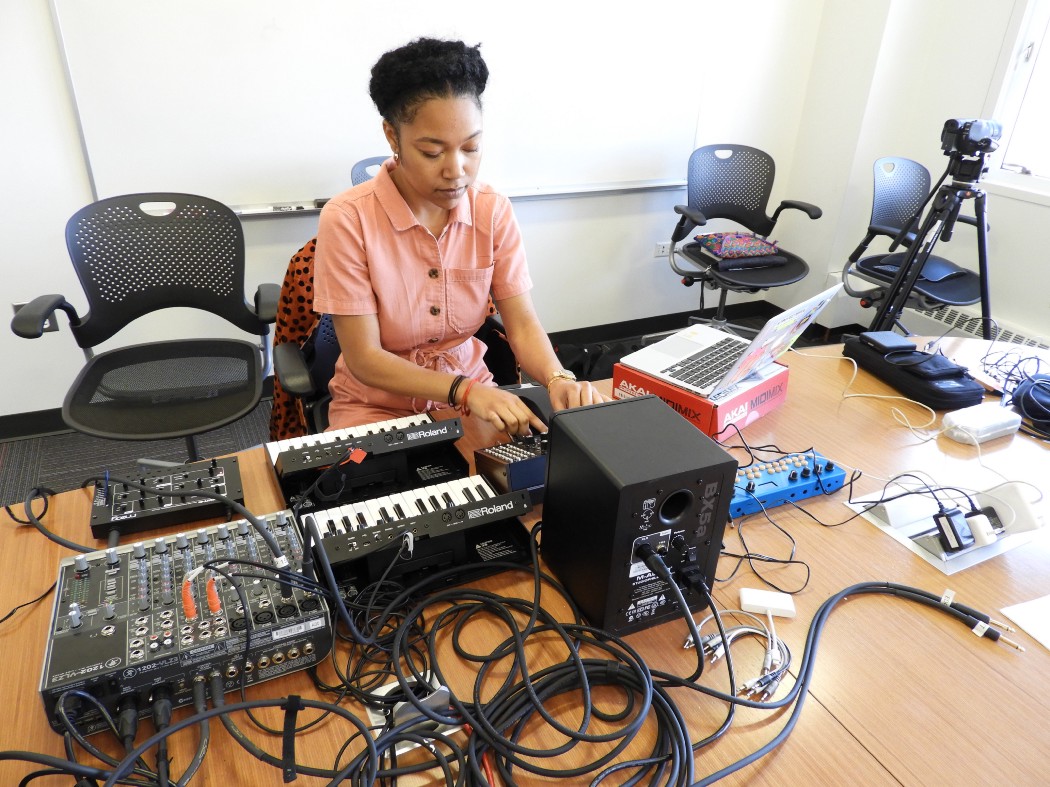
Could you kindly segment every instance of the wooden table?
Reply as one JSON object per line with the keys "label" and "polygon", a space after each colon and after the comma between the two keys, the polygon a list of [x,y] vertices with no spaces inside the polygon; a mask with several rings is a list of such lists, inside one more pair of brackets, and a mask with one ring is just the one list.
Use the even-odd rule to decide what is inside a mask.
{"label": "wooden table", "polygon": [[[817,652],[816,667],[804,711],[791,738],[772,754],[726,779],[726,784],[1047,784],[1050,653],[1023,632],[1009,635],[1026,648],[1026,653],[980,638],[939,612],[881,595],[847,599],[832,614]],[[812,448],[846,467],[863,471],[854,487],[854,497],[870,499],[891,476],[906,471],[926,472],[937,484],[985,488],[1003,480],[979,462],[977,449],[941,437],[924,442],[891,417],[896,406],[915,423],[923,422],[920,408],[887,398],[842,398],[854,370],[834,346],[791,354],[787,403],[749,426],[744,433],[749,445],[776,444],[787,452]],[[793,652],[796,675],[811,618],[827,597],[857,582],[885,579],[939,593],[952,588],[958,600],[1002,620],[1001,607],[1050,594],[1050,546],[1045,537],[949,577],[929,565],[860,518],[841,525],[853,513],[844,504],[846,492],[807,501],[801,507],[815,519],[788,505],[770,512],[775,523],[797,542],[796,557],[810,566],[812,575],[805,589],[793,596],[798,610],[796,619],[777,621],[777,631]],[[51,598],[17,612],[0,626],[0,650],[8,656],[0,674],[0,703],[11,719],[0,730],[0,748],[64,756],[61,737],[50,731],[37,690]],[[4,516],[0,521],[0,614],[43,593],[56,578],[58,559],[70,553]],[[743,709],[731,731],[695,758],[697,778],[712,773],[759,747],[781,730],[787,714]],[[251,758],[215,723],[211,749],[195,784],[281,784],[280,772]],[[982,445],[983,464],[1013,478],[1046,487],[1047,445],[1020,435]],[[696,664],[694,651],[683,649],[685,623],[672,621],[626,637],[653,669],[687,675]],[[261,447],[240,454],[247,507],[258,514],[284,507],[273,472]],[[87,492],[73,491],[57,496],[44,523],[71,539],[91,544],[86,515],[90,511]],[[773,524],[753,515],[726,531],[726,548],[738,550],[742,533],[752,552],[786,556],[789,542]],[[692,692],[673,691],[694,741],[713,731],[725,715],[725,705]],[[348,732],[347,725],[329,720],[304,735],[299,742],[300,759],[327,768]],[[248,694],[255,698],[316,693],[303,672],[256,686]],[[745,564],[730,580],[716,584],[715,599],[725,607],[736,607],[740,587],[765,587]],[[477,586],[507,596],[529,597],[531,584],[523,575],[510,572],[479,580]],[[197,739],[191,731],[175,736],[171,743],[173,774],[179,774],[190,758]],[[761,649],[741,646],[736,665],[742,680],[757,674]],[[895,392],[862,371],[847,392],[891,396]],[[0,784],[11,785],[36,768],[28,763],[0,761]],[[776,583],[799,585],[800,568],[759,566]],[[238,721],[259,747],[280,756],[280,741]],[[709,667],[700,682],[724,690],[728,686],[724,661]],[[496,435],[469,427],[467,449],[496,443]],[[503,631],[493,623],[480,625],[471,636],[490,645]],[[472,686],[474,667],[463,663],[453,690]],[[976,340],[954,342],[945,352],[973,354],[979,350]],[[529,739],[548,743],[559,740],[553,729],[534,729]],[[544,594],[544,606],[567,616],[563,603]],[[574,719],[572,702],[562,702],[557,711],[565,718]],[[718,576],[727,577],[736,561],[722,558]],[[631,751],[644,751],[651,723]],[[551,781],[520,773],[519,784]],[[325,784],[325,779],[301,776],[299,784]],[[68,776],[38,783],[70,784]],[[279,727],[281,716],[267,715]]]}

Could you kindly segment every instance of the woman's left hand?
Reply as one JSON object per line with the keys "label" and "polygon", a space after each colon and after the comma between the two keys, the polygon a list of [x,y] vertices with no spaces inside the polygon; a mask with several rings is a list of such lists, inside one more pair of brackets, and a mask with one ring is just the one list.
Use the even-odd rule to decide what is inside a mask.
{"label": "woman's left hand", "polygon": [[555,411],[603,402],[610,401],[610,398],[603,395],[590,382],[584,381],[575,382],[567,379],[560,378],[552,381],[548,389],[549,396],[552,407]]}

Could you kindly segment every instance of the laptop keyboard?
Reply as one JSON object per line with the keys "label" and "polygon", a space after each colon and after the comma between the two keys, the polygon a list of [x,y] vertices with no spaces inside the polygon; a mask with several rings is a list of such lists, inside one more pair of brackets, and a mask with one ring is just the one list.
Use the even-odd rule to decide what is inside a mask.
{"label": "laptop keyboard", "polygon": [[719,341],[713,345],[680,361],[665,369],[663,373],[676,380],[701,389],[721,379],[748,347],[738,339],[729,337]]}

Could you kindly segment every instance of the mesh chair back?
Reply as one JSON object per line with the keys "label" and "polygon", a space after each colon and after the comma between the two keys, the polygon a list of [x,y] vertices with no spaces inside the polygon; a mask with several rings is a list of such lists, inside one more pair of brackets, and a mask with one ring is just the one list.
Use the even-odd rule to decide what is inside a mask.
{"label": "mesh chair back", "polygon": [[[88,301],[89,313],[72,331],[80,347],[92,347],[108,339],[138,317],[167,307],[190,307],[210,311],[247,332],[264,336],[268,329],[244,303],[244,241],[240,222],[232,210],[223,204],[204,197],[177,193],[147,193],[119,196],[95,202],[75,213],[66,225],[67,249]],[[145,209],[152,204],[165,206],[163,215],[153,215]]]}
{"label": "mesh chair back", "polygon": [[929,194],[931,177],[925,166],[910,159],[898,157],[882,157],[874,163],[874,196],[870,225],[892,231],[894,235],[902,230],[919,210]]}
{"label": "mesh chair back", "polygon": [[386,159],[386,157],[380,156],[363,159],[354,164],[351,173],[351,181],[354,186],[358,185],[372,178],[374,175],[373,169],[377,169]]}
{"label": "mesh chair back", "polygon": [[701,210],[708,219],[723,218],[732,220],[763,236],[772,231],[774,222],[765,214],[775,175],[775,166],[772,158],[766,153],[755,148],[739,145],[717,144],[697,148],[689,158],[687,181],[688,203],[690,207]]}
{"label": "mesh chair back", "polygon": [[328,383],[334,375],[334,367],[340,355],[340,350],[331,315],[322,313],[312,333],[303,346],[303,354],[316,388],[321,392],[327,393]]}

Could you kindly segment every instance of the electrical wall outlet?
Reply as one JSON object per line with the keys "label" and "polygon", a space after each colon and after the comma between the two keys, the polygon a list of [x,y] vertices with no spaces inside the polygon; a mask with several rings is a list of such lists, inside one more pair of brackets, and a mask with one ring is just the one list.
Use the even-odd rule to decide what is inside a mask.
{"label": "electrical wall outlet", "polygon": [[666,257],[669,253],[671,245],[671,241],[667,241],[663,242],[656,242],[653,257]]}
{"label": "electrical wall outlet", "polygon": [[[55,314],[52,313],[44,325],[43,332],[55,332],[59,330],[58,322],[57,322]],[[13,313],[17,313],[20,309],[26,305],[26,303],[12,303]]]}

